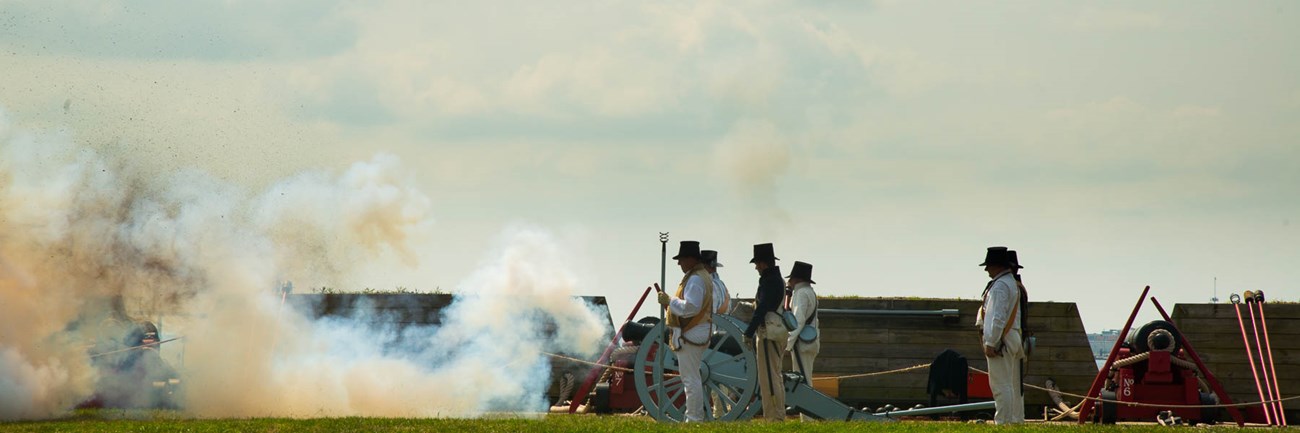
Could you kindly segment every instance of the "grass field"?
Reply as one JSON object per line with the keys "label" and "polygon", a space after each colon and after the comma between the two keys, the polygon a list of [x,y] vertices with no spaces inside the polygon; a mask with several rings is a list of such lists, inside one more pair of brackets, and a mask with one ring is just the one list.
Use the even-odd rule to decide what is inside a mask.
{"label": "grass field", "polygon": [[[914,421],[887,423],[841,422],[801,422],[769,423],[754,421],[689,425],[657,423],[646,417],[550,415],[536,418],[440,419],[372,418],[324,418],[302,419],[268,418],[234,419],[190,419],[168,412],[130,412],[104,410],[100,411],[82,411],[62,419],[25,422],[0,422],[0,431],[11,432],[267,432],[281,433],[302,432],[416,432],[435,431],[458,432],[702,432],[736,433],[751,432],[913,432],[919,433],[964,431],[977,432],[1125,432],[1170,431],[1169,427],[1154,425],[1132,425],[1106,426],[1032,423],[1011,427],[998,427],[990,424]],[[1226,425],[1213,430],[1236,429],[1235,425]]]}

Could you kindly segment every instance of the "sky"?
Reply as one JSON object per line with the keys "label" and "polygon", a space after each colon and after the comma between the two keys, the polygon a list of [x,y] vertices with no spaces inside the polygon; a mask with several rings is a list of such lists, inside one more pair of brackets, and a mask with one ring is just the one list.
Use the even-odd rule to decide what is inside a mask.
{"label": "sky", "polygon": [[[920,1],[728,2],[474,2],[289,0],[267,4],[240,0],[57,2],[0,1],[0,112],[12,131],[65,138],[86,149],[119,156],[158,178],[198,172],[257,194],[306,172],[343,173],[350,165],[377,157],[399,162],[388,170],[425,196],[433,223],[401,251],[372,250],[348,273],[290,274],[297,288],[452,290],[485,267],[498,240],[521,227],[552,233],[581,294],[607,297],[615,322],[622,320],[646,286],[660,279],[660,232],[670,232],[669,257],[683,239],[720,251],[721,276],[735,295],[752,296],[758,276],[747,263],[754,243],[772,242],[785,269],[796,260],[812,263],[819,295],[910,296],[977,299],[988,278],[978,265],[987,246],[1004,245],[1019,251],[1031,300],[1077,303],[1089,332],[1120,327],[1144,285],[1168,307],[1250,289],[1264,289],[1272,299],[1300,301],[1300,55],[1300,7],[1287,1],[1005,2]],[[669,262],[668,282],[681,275]],[[1157,317],[1148,305],[1140,319]],[[322,209],[304,202],[303,213]]]}

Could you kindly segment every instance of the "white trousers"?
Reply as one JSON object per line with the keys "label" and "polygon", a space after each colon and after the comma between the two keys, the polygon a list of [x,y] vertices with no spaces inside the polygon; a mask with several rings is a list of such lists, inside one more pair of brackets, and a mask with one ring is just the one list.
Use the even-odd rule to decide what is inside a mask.
{"label": "white trousers", "polygon": [[1005,348],[1000,356],[992,358],[986,357],[988,363],[989,377],[989,382],[996,408],[994,419],[995,424],[1006,424],[1023,423],[1025,418],[1025,406],[1020,377],[1025,358],[1019,332],[1014,329],[1004,337]]}
{"label": "white trousers", "polygon": [[680,349],[674,352],[677,358],[679,371],[685,394],[685,422],[703,422],[705,417],[704,400],[708,395],[704,393],[701,375],[702,358],[706,347],[692,344],[684,343]]}
{"label": "white trousers", "polygon": [[[812,384],[814,363],[819,352],[820,344],[819,340],[811,343],[796,342],[795,347],[795,351],[791,351],[791,364],[795,369],[800,371],[808,381],[809,384]],[[798,354],[797,358],[795,355],[796,351]]]}
{"label": "white trousers", "polygon": [[[809,385],[813,385],[813,373],[814,363],[820,350],[820,342],[818,340],[811,343],[796,342],[795,350],[791,352],[791,365],[802,374],[804,375]],[[803,421],[808,421],[815,420],[805,415],[801,414],[799,418]]]}

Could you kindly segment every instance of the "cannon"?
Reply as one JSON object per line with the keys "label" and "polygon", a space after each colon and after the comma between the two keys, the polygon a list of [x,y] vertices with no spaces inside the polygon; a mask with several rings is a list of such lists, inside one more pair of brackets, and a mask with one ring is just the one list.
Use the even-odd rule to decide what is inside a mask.
{"label": "cannon", "polygon": [[[1116,360],[1108,371],[1100,372],[1108,376],[1100,396],[1107,401],[1100,405],[1100,422],[1109,424],[1119,421],[1147,421],[1172,415],[1192,423],[1213,423],[1217,416],[1217,409],[1181,407],[1192,405],[1215,405],[1219,402],[1193,361],[1187,358],[1178,329],[1169,321],[1155,320],[1142,326],[1126,340],[1120,348]],[[1109,401],[1141,403],[1154,405],[1169,404],[1170,408],[1117,404]]]}
{"label": "cannon", "polygon": [[[610,370],[608,381],[597,386],[594,402],[598,412],[619,408],[644,407],[646,413],[658,421],[677,422],[684,420],[685,397],[684,386],[677,374],[678,367],[675,355],[662,343],[665,330],[665,325],[649,318],[625,324],[623,330],[624,345],[612,360],[616,368]],[[705,393],[705,411],[707,419],[720,421],[749,420],[761,410],[760,393],[757,377],[757,356],[743,342],[744,321],[730,315],[714,315],[715,331],[706,350],[701,367],[701,376]],[[902,416],[914,416],[972,410],[992,409],[992,401],[951,406],[873,413],[856,409],[818,391],[799,372],[784,372],[783,379],[787,405],[795,411],[813,418],[831,420],[886,421]],[[634,388],[636,398],[632,400],[629,388]]]}

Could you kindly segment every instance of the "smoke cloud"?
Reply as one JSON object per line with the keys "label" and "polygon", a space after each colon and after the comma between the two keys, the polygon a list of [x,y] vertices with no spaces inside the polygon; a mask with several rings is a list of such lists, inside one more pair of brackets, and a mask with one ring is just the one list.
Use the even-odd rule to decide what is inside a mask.
{"label": "smoke cloud", "polygon": [[789,138],[784,136],[775,125],[767,121],[743,120],[733,126],[732,131],[715,146],[714,157],[722,168],[722,174],[746,206],[754,209],[762,232],[767,233],[790,221],[788,213],[781,207],[777,198],[777,183],[789,170],[792,154]]}
{"label": "smoke cloud", "polygon": [[192,169],[161,170],[148,166],[148,156],[75,144],[70,133],[16,131],[0,111],[0,351],[0,419],[32,419],[56,416],[112,386],[90,355],[123,345],[122,334],[131,322],[162,320],[164,336],[184,335],[184,340],[163,345],[165,352],[184,345],[177,368],[185,389],[180,402],[187,412],[201,416],[474,416],[490,411],[533,411],[545,409],[549,369],[543,350],[589,356],[597,350],[605,325],[592,308],[574,297],[579,280],[568,270],[557,242],[540,229],[510,228],[486,263],[461,284],[439,327],[385,328],[382,317],[315,319],[283,306],[276,284],[291,279],[298,287],[347,284],[361,262],[387,260],[418,266],[411,244],[427,242],[432,219],[432,201],[414,187],[396,156],[381,154],[336,173],[305,172],[255,193]]}

